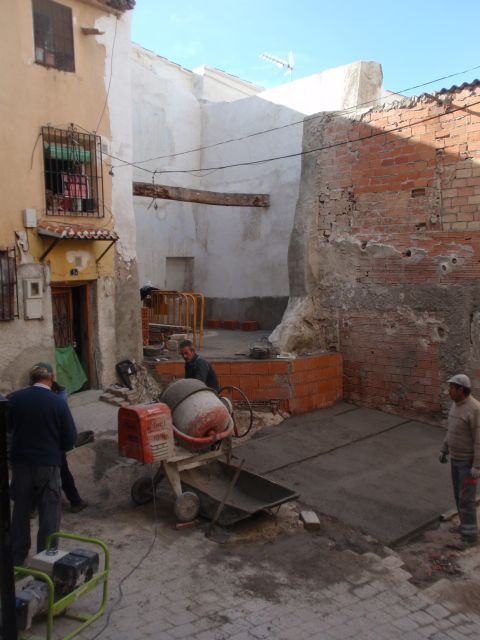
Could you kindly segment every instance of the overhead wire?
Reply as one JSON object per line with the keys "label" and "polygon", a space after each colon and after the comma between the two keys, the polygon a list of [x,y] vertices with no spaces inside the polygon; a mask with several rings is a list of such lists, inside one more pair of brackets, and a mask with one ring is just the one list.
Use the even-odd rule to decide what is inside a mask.
{"label": "overhead wire", "polygon": [[110,74],[107,91],[103,107],[100,115],[98,121],[97,125],[94,131],[95,134],[97,132],[104,115],[105,111],[107,105],[110,92],[113,75],[113,66],[115,46],[117,33],[118,21],[118,17],[116,17],[114,34],[111,53],[110,70]]}
{"label": "overhead wire", "polygon": [[[293,126],[303,124],[304,118],[282,125],[244,135],[239,137],[225,140],[172,154],[168,154],[131,162],[112,156],[113,159],[123,163],[120,165],[112,165],[112,169],[127,166],[133,166],[139,169],[143,169],[140,165],[149,162],[165,159],[170,159],[184,155],[214,148],[222,145],[245,140],[250,138],[280,130]],[[385,98],[389,98],[393,95],[400,95],[409,91],[427,86],[431,84],[476,70],[480,69],[480,64],[468,69],[450,74],[416,85],[400,90],[387,93],[377,98],[366,101],[345,109],[335,111],[336,115],[346,114],[353,112],[366,106],[376,104]],[[311,116],[311,120],[318,118],[323,117],[324,112]]]}
{"label": "overhead wire", "polygon": [[423,123],[448,115],[480,104],[480,100],[471,104],[450,109],[445,113],[441,113],[419,119],[418,121],[390,128],[390,129],[378,131],[354,140],[344,140],[311,149],[278,156],[244,162],[233,163],[214,167],[204,167],[197,169],[193,169],[149,170],[142,167],[137,168],[150,173],[161,174],[186,173],[191,174],[208,171],[210,172],[244,166],[252,166],[290,158],[304,156],[355,142],[355,143],[374,138],[383,135],[400,131],[406,128],[411,128]]}

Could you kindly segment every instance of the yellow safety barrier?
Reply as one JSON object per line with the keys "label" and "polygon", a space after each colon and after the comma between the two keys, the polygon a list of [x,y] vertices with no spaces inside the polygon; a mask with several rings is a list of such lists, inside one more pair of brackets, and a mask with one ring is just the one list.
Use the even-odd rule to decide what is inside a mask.
{"label": "yellow safety barrier", "polygon": [[170,329],[174,332],[184,332],[192,335],[192,341],[195,347],[201,348],[203,333],[205,300],[203,294],[191,292],[186,292],[155,290],[150,292],[149,311],[149,322],[157,324],[164,325],[166,332]]}

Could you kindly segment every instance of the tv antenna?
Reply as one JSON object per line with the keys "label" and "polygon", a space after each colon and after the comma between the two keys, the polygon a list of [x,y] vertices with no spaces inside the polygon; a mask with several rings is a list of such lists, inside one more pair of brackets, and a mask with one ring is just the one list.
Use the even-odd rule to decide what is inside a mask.
{"label": "tv antenna", "polygon": [[288,74],[290,80],[292,79],[292,75],[295,64],[294,56],[291,50],[288,55],[286,60],[272,55],[267,53],[263,53],[258,57],[269,62],[280,68],[286,69],[286,75]]}

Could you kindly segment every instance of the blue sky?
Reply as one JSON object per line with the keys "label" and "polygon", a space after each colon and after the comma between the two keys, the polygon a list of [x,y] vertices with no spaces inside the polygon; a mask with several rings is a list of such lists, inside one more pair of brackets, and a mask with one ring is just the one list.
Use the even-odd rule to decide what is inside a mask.
{"label": "blue sky", "polygon": [[[134,42],[189,69],[205,64],[222,70],[265,87],[277,86],[289,80],[282,70],[258,58],[263,51],[285,59],[291,50],[295,58],[294,80],[326,69],[360,60],[373,60],[382,63],[385,89],[396,91],[480,65],[479,29],[480,19],[480,2],[476,0],[424,0],[396,2],[385,0],[326,2],[319,0],[180,0],[172,2],[161,0],[138,0],[133,13],[132,37]],[[410,95],[471,81],[480,76],[480,68],[467,73],[437,82],[424,88],[406,92]]]}

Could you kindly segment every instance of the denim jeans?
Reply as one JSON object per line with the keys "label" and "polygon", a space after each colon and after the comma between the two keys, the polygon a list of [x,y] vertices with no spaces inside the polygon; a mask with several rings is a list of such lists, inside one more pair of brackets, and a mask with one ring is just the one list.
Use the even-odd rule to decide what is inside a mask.
{"label": "denim jeans", "polygon": [[476,497],[477,479],[471,477],[470,472],[472,461],[457,460],[451,459],[452,482],[453,486],[455,500],[460,520],[460,533],[463,540],[470,541],[476,541],[478,534],[477,527],[476,502]]}

